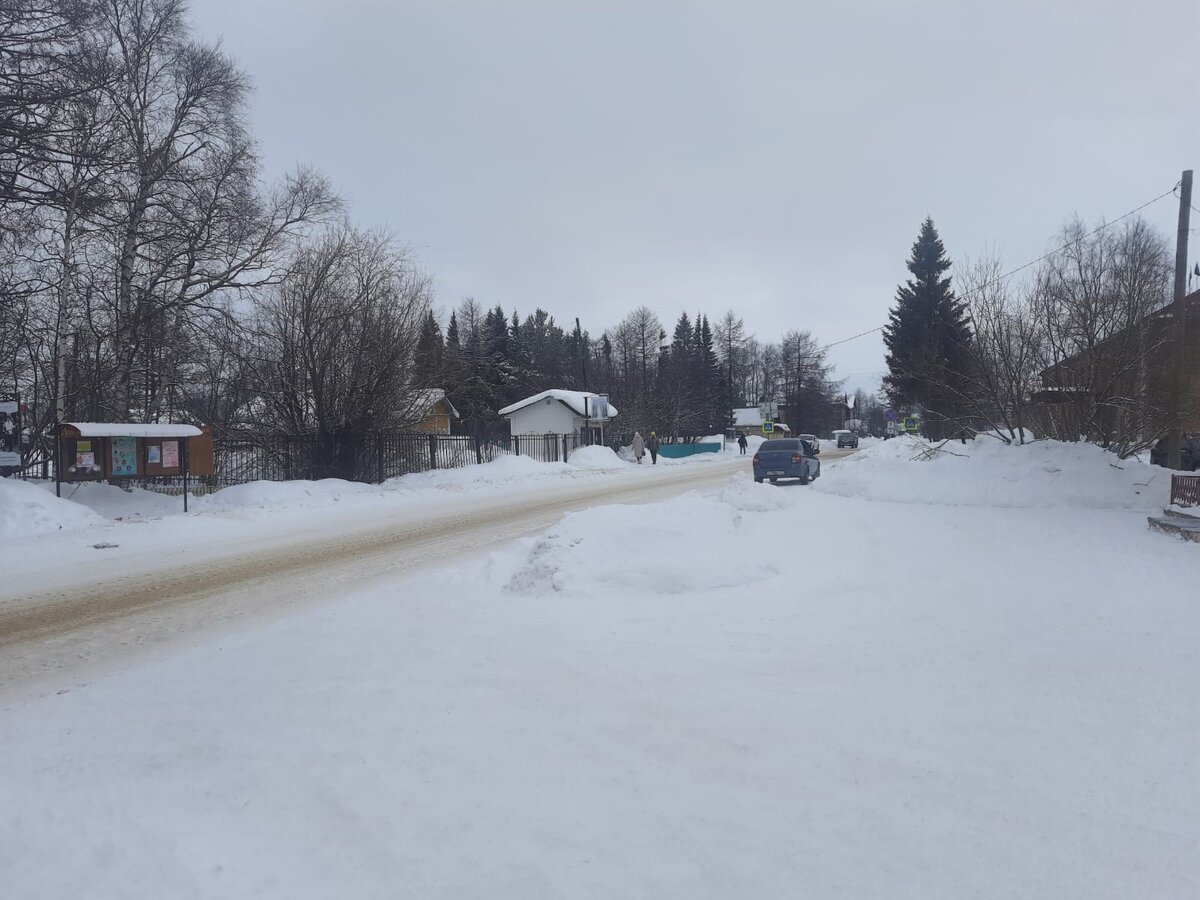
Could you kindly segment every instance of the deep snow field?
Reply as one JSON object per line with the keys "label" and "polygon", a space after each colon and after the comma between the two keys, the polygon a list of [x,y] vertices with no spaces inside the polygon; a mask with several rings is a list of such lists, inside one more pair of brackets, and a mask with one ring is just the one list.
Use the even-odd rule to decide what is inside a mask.
{"label": "deep snow field", "polygon": [[717,490],[646,505],[593,507],[478,561],[352,590],[320,607],[195,644],[164,659],[139,662],[60,693],[14,692],[0,697],[0,891],[19,898],[99,897],[878,898],[1178,898],[1200,896],[1200,548],[1147,531],[1144,515],[1167,502],[1167,473],[1081,446],[979,442],[923,462],[916,442],[896,439],[827,465],[813,488],[758,486],[742,471]]}

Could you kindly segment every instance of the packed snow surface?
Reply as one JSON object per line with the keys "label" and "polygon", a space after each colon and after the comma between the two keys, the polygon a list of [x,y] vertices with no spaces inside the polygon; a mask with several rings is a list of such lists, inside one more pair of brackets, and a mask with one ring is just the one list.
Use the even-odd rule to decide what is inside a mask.
{"label": "packed snow surface", "polygon": [[[1134,489],[1147,471],[1115,468],[1077,447],[988,448],[923,463],[892,441],[825,468],[819,489],[757,485],[741,472],[718,490],[640,506],[602,506],[566,516],[556,528],[455,568],[359,588],[312,609],[45,694],[30,689],[0,695],[0,867],[8,894],[23,898],[167,896],[282,898],[421,896],[510,898],[745,897],[1116,900],[1200,897],[1200,657],[1200,552],[1147,530]],[[1083,486],[1103,478],[1087,504]]]}

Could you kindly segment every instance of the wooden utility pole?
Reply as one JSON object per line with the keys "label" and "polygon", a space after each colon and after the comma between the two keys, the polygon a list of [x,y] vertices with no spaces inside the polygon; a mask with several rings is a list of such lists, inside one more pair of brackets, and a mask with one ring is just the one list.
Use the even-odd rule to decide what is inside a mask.
{"label": "wooden utility pole", "polygon": [[580,320],[577,316],[575,323],[576,329],[576,334],[580,356],[582,387],[584,391],[588,391],[586,362],[587,352],[587,348],[584,341],[580,324]]}
{"label": "wooden utility pole", "polygon": [[1167,443],[1168,468],[1180,470],[1186,379],[1186,292],[1189,230],[1193,171],[1185,169],[1181,178],[1173,304],[1174,321],[1170,378],[1171,388],[1171,407],[1172,421]]}

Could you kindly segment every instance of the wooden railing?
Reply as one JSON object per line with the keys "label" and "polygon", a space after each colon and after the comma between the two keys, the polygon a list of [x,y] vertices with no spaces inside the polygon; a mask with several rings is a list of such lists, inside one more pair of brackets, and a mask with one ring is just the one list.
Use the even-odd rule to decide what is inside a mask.
{"label": "wooden railing", "polygon": [[1176,474],[1172,476],[1171,497],[1171,504],[1184,507],[1200,506],[1200,475],[1180,475]]}

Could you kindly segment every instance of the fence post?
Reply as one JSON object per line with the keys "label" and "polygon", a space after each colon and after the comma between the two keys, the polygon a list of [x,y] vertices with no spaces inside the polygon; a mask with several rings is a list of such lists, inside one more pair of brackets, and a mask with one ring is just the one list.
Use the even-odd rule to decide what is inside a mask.
{"label": "fence post", "polygon": [[478,433],[473,436],[473,440],[477,464],[483,464],[482,444],[481,439]]}
{"label": "fence post", "polygon": [[376,483],[381,483],[385,480],[384,465],[384,443],[382,434],[378,430],[375,434],[377,475],[377,479]]}
{"label": "fence post", "polygon": [[431,469],[437,469],[437,438],[436,434],[429,434],[429,444],[431,464]]}
{"label": "fence post", "polygon": [[562,461],[567,463],[568,459],[568,437],[565,433],[562,437],[563,452]]}

